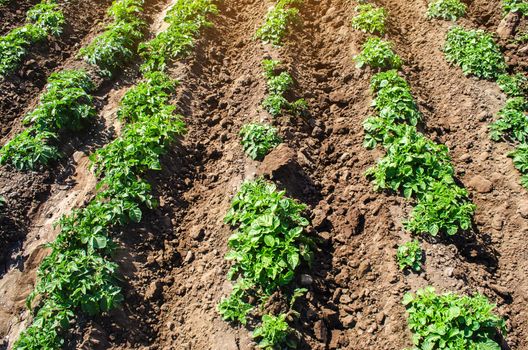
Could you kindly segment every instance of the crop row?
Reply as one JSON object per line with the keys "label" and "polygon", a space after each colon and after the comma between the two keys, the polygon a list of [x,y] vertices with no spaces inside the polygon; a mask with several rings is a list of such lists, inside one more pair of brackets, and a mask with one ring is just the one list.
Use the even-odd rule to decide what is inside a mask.
{"label": "crop row", "polygon": [[[467,230],[471,225],[471,220],[475,207],[469,200],[467,191],[456,184],[454,177],[454,170],[446,147],[435,143],[416,130],[416,126],[422,118],[411,92],[410,87],[394,68],[399,68],[402,64],[401,58],[393,51],[391,43],[378,37],[371,37],[366,40],[361,51],[355,58],[359,68],[367,65],[374,69],[388,70],[375,74],[371,81],[371,88],[375,95],[373,106],[378,115],[368,118],[364,123],[366,148],[373,148],[379,143],[385,148],[386,153],[376,166],[368,170],[367,175],[373,182],[376,190],[390,190],[401,193],[407,198],[416,198],[417,204],[405,226],[412,232],[436,235],[441,231],[451,235],[461,230]],[[371,13],[376,13],[376,8],[370,8]],[[359,27],[368,32],[370,27]]]}
{"label": "crop row", "polygon": [[[526,156],[528,147],[528,102],[525,98],[528,94],[528,78],[521,73],[512,76],[507,73],[508,68],[500,48],[494,40],[492,35],[482,30],[469,30],[459,26],[453,26],[448,32],[443,50],[447,61],[460,67],[464,74],[490,80],[496,81],[503,92],[508,96],[508,100],[498,114],[499,118],[489,126],[491,139],[495,141],[505,140],[517,144],[515,150],[509,154],[515,166],[522,174],[521,183],[528,188],[528,160]],[[503,5],[505,12],[517,12],[523,15],[528,14],[528,2],[515,0],[504,0]],[[436,17],[455,20],[464,14],[461,10],[456,16],[452,8],[443,7],[444,14]],[[459,0],[442,0],[438,2],[445,4],[455,2]]]}
{"label": "crop row", "polygon": [[[365,120],[365,146],[370,149],[380,144],[385,148],[386,154],[375,167],[369,169],[366,174],[373,182],[376,189],[390,190],[402,193],[406,198],[415,197],[417,204],[405,225],[412,233],[428,233],[436,236],[440,231],[451,235],[470,227],[475,207],[469,200],[467,191],[456,184],[447,147],[434,143],[416,130],[422,118],[407,81],[399,75],[397,70],[403,62],[392,49],[392,44],[378,37],[371,37],[364,43],[362,52],[355,57],[358,67],[368,66],[382,71],[372,77],[371,88],[375,95],[373,106],[378,114]],[[495,339],[505,330],[504,321],[492,313],[494,307],[486,298],[480,295],[462,297],[451,293],[437,294],[433,287],[419,290],[416,294],[408,293],[402,299],[408,313],[408,325],[413,334],[413,349],[471,349],[486,348],[499,350],[500,346]],[[387,12],[374,6],[361,5],[357,8],[358,16],[353,21],[354,28],[370,33],[383,34]],[[410,268],[416,271],[421,271],[422,252],[418,239],[401,245],[397,252],[397,259],[400,269]],[[439,8],[439,1],[431,2],[430,10]]]}
{"label": "crop row", "polygon": [[[95,90],[94,77],[81,69],[65,70],[53,74],[49,77],[45,92],[41,95],[39,103],[35,109],[26,115],[23,122],[29,128],[14,136],[0,151],[0,164],[11,164],[20,170],[34,170],[45,166],[61,157],[58,147],[61,137],[70,132],[76,132],[82,130],[95,115],[95,111],[91,94]],[[114,20],[107,31],[94,39],[88,46],[80,51],[90,63],[101,64],[103,76],[109,67],[121,67],[122,58],[131,56],[131,49],[134,43],[120,39],[116,42],[107,42],[108,36],[121,37],[120,33],[115,32],[116,28],[126,27],[127,35],[133,35],[136,39],[138,33],[133,34],[132,27],[141,26],[143,22],[136,17],[143,11],[141,5],[143,0],[115,0],[107,12]]]}
{"label": "crop row", "polygon": [[31,45],[44,40],[50,35],[58,36],[62,32],[65,21],[63,14],[54,0],[42,0],[41,2],[30,9],[27,14],[27,24],[12,30],[5,35],[0,37],[0,78],[4,77],[9,73],[18,67],[23,59],[27,55],[27,50]]}
{"label": "crop row", "polygon": [[[236,281],[230,296],[221,300],[218,306],[218,311],[225,320],[247,325],[249,320],[256,320],[258,324],[251,334],[261,349],[297,348],[296,335],[289,322],[300,315],[295,310],[295,301],[307,292],[307,289],[295,288],[295,274],[302,263],[310,264],[313,257],[314,241],[305,233],[305,227],[310,224],[303,214],[308,207],[285,196],[285,192],[277,190],[275,185],[262,179],[244,182],[233,200],[224,222],[236,230],[228,240],[229,251],[225,258],[233,263],[227,278]],[[296,116],[304,113],[308,107],[304,99],[290,100],[285,96],[293,90],[294,78],[282,68],[279,61],[266,59],[262,63],[268,93],[262,102],[262,108],[275,118],[287,113]],[[275,47],[282,45],[286,36],[291,30],[291,25],[299,20],[299,10],[297,6],[302,4],[302,0],[280,0],[268,11],[264,23],[257,31],[255,38]],[[252,123],[242,126],[240,133],[242,147],[249,157],[255,160],[261,160],[275,147],[282,142],[273,126],[263,123]],[[280,312],[263,311],[269,308],[271,302],[278,302],[282,305]]]}
{"label": "crop row", "polygon": [[136,44],[143,36],[142,30],[146,23],[139,16],[143,11],[143,0],[120,0],[114,2],[108,11],[108,15],[113,19],[104,32],[96,37],[91,43],[79,51],[79,56],[83,57],[85,61],[99,68],[103,76],[111,76],[117,69],[130,61],[134,56],[134,49]]}
{"label": "crop row", "polygon": [[[233,263],[228,277],[237,281],[230,296],[219,303],[218,310],[224,319],[247,324],[249,314],[254,311],[253,317],[262,316],[262,324],[253,333],[253,337],[259,340],[259,346],[269,350],[281,345],[294,344],[287,320],[295,314],[293,307],[296,299],[307,291],[287,286],[294,280],[295,272],[302,262],[311,263],[313,241],[304,233],[304,229],[310,222],[302,215],[306,207],[285,196],[284,191],[276,191],[276,186],[261,179],[244,183],[232,201],[231,207],[225,218],[225,222],[237,230],[229,238],[228,244],[230,249],[225,258]],[[262,315],[262,309],[273,294],[278,292],[289,306],[288,311],[278,315],[268,314]]]}
{"label": "crop row", "polygon": [[20,170],[34,169],[39,166],[44,165],[61,157],[58,147],[60,134],[70,131],[78,131],[84,128],[89,120],[93,118],[96,114],[91,95],[94,85],[91,78],[84,70],[64,70],[53,74],[49,77],[45,92],[41,95],[39,103],[36,108],[25,116],[23,123],[30,126],[7,143],[0,151],[0,164],[11,164]]}
{"label": "crop row", "polygon": [[[78,311],[93,315],[105,312],[117,306],[123,299],[118,281],[118,265],[110,260],[116,246],[111,237],[113,229],[131,222],[141,222],[144,208],[156,207],[156,201],[151,192],[151,185],[141,177],[148,171],[161,170],[160,158],[175,140],[185,132],[183,117],[175,114],[175,107],[169,103],[177,83],[161,71],[154,70],[144,73],[143,81],[127,92],[121,101],[118,116],[125,124],[122,134],[115,140],[90,156],[95,174],[99,179],[96,196],[88,205],[61,218],[58,223],[61,229],[57,239],[49,245],[52,253],[45,258],[38,271],[38,280],[35,289],[28,299],[28,306],[37,309],[31,326],[26,329],[15,344],[14,349],[59,349],[64,345],[63,334]],[[189,27],[193,18],[203,18],[217,9],[209,2],[177,0],[169,12],[172,21],[183,28]]]}
{"label": "crop row", "polygon": [[[459,0],[433,0],[429,2],[427,13],[427,17],[454,21],[465,15],[468,6]],[[502,6],[504,14],[513,13],[518,13],[521,15],[528,15],[528,2],[525,0],[502,0]]]}

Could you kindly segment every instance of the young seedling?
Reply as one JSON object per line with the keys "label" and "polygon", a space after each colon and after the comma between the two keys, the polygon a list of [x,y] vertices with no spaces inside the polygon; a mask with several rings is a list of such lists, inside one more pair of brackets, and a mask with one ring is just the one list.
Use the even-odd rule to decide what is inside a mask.
{"label": "young seedling", "polygon": [[280,138],[277,134],[277,130],[271,126],[266,124],[245,124],[240,131],[241,141],[244,150],[252,160],[261,160],[274,148],[282,142]]}
{"label": "young seedling", "polygon": [[391,42],[383,40],[377,37],[370,37],[363,45],[362,50],[354,59],[358,68],[362,68],[367,65],[373,68],[382,68],[387,69],[396,68],[400,68],[402,64],[401,58],[393,51]]}
{"label": "young seedling", "polygon": [[371,4],[363,4],[356,7],[357,15],[353,18],[352,23],[352,27],[358,30],[368,33],[372,34],[376,33],[381,35],[385,33],[386,20],[387,16],[386,11],[384,8],[377,7]]}
{"label": "young seedling", "polygon": [[276,5],[268,10],[264,24],[256,31],[256,38],[260,39],[265,44],[271,44],[275,46],[282,46],[284,38],[287,36],[290,26],[299,20],[299,11],[298,6],[302,5],[303,0],[279,0]]}
{"label": "young seedling", "polygon": [[498,141],[502,139],[508,139],[524,143],[528,141],[528,102],[522,97],[516,97],[508,100],[503,108],[498,113],[500,119],[496,121],[489,126],[490,130],[490,138],[495,141]]}
{"label": "young seedling", "polygon": [[460,18],[464,16],[466,12],[467,6],[459,0],[434,0],[429,3],[427,14],[427,18],[437,18],[447,20],[455,21]]}
{"label": "young seedling", "polygon": [[521,179],[521,183],[524,187],[528,189],[528,144],[523,143],[514,148],[516,149],[507,156],[511,157],[513,160],[514,166],[520,171],[522,175]]}
{"label": "young seedling", "polygon": [[299,99],[293,102],[288,101],[285,96],[287,92],[293,88],[294,81],[291,75],[285,71],[279,72],[278,70],[280,63],[279,61],[271,60],[263,60],[264,75],[267,80],[268,94],[262,104],[265,110],[275,117],[279,116],[284,110],[294,115],[299,115],[306,111],[308,107],[306,101],[303,99]]}
{"label": "young seedling", "polygon": [[293,349],[297,347],[297,343],[288,338],[293,332],[286,320],[286,314],[279,314],[278,316],[270,315],[264,315],[262,318],[262,324],[253,331],[253,338],[258,340],[258,347],[262,349],[269,350],[279,349],[285,346]]}
{"label": "young seedling", "polygon": [[497,82],[502,91],[509,97],[522,97],[528,95],[528,77],[521,73],[517,73],[519,74],[513,75],[503,74],[498,77]]}
{"label": "young seedling", "polygon": [[422,260],[423,256],[423,252],[421,248],[418,240],[412,240],[414,241],[407,242],[403,244],[398,247],[396,256],[400,271],[409,268],[417,272],[421,270]]}
{"label": "young seedling", "polygon": [[472,220],[476,207],[469,199],[467,190],[457,185],[452,177],[447,177],[444,179],[433,181],[429,186],[429,191],[418,198],[417,204],[411,214],[411,219],[404,223],[405,227],[413,233],[422,234],[428,234],[435,236],[444,231],[448,235],[454,235],[458,232],[470,229],[472,224]]}

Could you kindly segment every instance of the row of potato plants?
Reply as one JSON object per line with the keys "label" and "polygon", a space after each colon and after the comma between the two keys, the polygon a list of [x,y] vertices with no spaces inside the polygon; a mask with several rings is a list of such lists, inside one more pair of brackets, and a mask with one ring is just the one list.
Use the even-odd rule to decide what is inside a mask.
{"label": "row of potato plants", "polygon": [[[376,189],[390,190],[402,193],[406,198],[415,197],[417,204],[405,225],[412,233],[426,233],[437,235],[440,231],[451,235],[470,227],[475,207],[469,199],[467,191],[456,184],[447,147],[434,143],[416,130],[422,118],[409,86],[396,69],[401,67],[403,62],[392,49],[392,43],[373,36],[364,43],[362,52],[355,57],[358,67],[368,66],[381,71],[372,77],[371,88],[375,95],[373,106],[378,114],[365,120],[365,146],[370,149],[381,143],[387,153],[375,166],[367,171],[367,176],[371,178]],[[483,296],[459,296],[453,293],[437,294],[433,287],[429,287],[405,294],[403,301],[408,313],[408,324],[412,334],[413,349],[500,349],[497,338],[505,328],[504,321],[493,313],[494,306]],[[383,33],[386,19],[386,11],[370,4],[357,7],[358,16],[352,22],[354,27],[369,33]],[[399,246],[396,258],[401,269],[410,268],[416,271],[421,270],[422,251],[418,239]]]}
{"label": "row of potato plants", "polygon": [[[474,76],[481,79],[496,81],[508,98],[504,106],[498,113],[498,119],[489,126],[491,139],[495,141],[505,141],[515,144],[515,150],[508,155],[513,159],[514,166],[522,173],[521,183],[528,189],[528,102],[525,98],[528,94],[528,77],[522,73],[508,74],[508,68],[500,48],[495,41],[491,33],[481,30],[469,30],[459,26],[453,26],[448,32],[443,50],[447,61],[460,67],[465,75]],[[455,20],[464,15],[466,5],[460,4],[459,0],[437,0],[441,8],[436,18]],[[528,14],[528,3],[522,0],[503,0],[504,13],[516,12],[524,15]]]}
{"label": "row of potato plants", "polygon": [[[233,200],[224,222],[236,230],[228,240],[229,251],[225,258],[233,263],[227,277],[235,282],[231,294],[219,302],[218,311],[225,320],[253,326],[252,336],[261,349],[297,348],[297,334],[289,324],[300,315],[295,309],[295,301],[307,292],[306,288],[295,288],[295,276],[302,263],[311,264],[315,244],[305,231],[309,223],[304,214],[308,208],[304,205],[285,196],[285,191],[278,191],[275,185],[261,178],[243,183]],[[265,59],[262,64],[267,86],[267,94],[262,103],[262,108],[274,118],[278,117],[286,113],[296,116],[305,112],[308,106],[303,98],[291,102],[286,96],[294,87],[294,79],[281,65],[280,61]],[[290,31],[292,25],[299,21],[299,7],[302,0],[281,0],[268,10],[264,23],[257,31],[255,38],[275,47],[281,46]],[[251,159],[262,160],[271,150],[282,142],[274,127],[265,123],[250,123],[244,125],[240,131],[241,143],[244,150]],[[271,303],[278,301],[281,306],[279,312],[270,312]]]}
{"label": "row of potato plants", "polygon": [[5,35],[0,37],[0,78],[4,77],[18,67],[27,54],[27,50],[35,43],[45,40],[50,35],[57,36],[61,34],[65,23],[65,18],[57,3],[53,0],[43,0],[31,8],[27,13],[26,17],[27,23],[20,27],[13,29]]}
{"label": "row of potato plants", "polygon": [[[407,198],[415,198],[417,202],[410,219],[406,222],[406,226],[412,233],[428,233],[434,236],[441,232],[452,235],[460,231],[470,229],[471,219],[475,208],[468,198],[468,192],[456,184],[453,167],[446,147],[435,143],[419,132],[416,127],[422,117],[408,84],[399,74],[397,70],[402,64],[402,60],[393,50],[392,43],[377,37],[370,37],[365,42],[360,53],[354,58],[359,68],[366,66],[382,71],[372,77],[371,88],[376,96],[372,104],[377,114],[364,122],[366,148],[373,148],[380,143],[385,148],[386,154],[375,167],[368,170],[367,176],[371,178],[377,190],[390,190],[401,193]],[[359,29],[369,32],[368,26]],[[377,11],[374,7],[371,11]]]}
{"label": "row of potato plants", "polygon": [[[427,13],[427,18],[435,18],[454,21],[464,16],[467,10],[467,5],[459,0],[433,0],[429,2]],[[528,15],[528,2],[525,0],[502,0],[502,6],[504,14],[517,13],[523,16]]]}
{"label": "row of potato plants", "polygon": [[[79,311],[91,315],[106,312],[118,306],[123,299],[119,282],[118,265],[112,261],[112,255],[118,247],[111,238],[113,230],[130,222],[138,223],[142,220],[144,208],[154,208],[158,204],[151,192],[151,185],[142,178],[147,172],[161,170],[161,156],[167,152],[171,144],[186,131],[182,116],[175,114],[175,107],[170,102],[177,83],[161,70],[144,71],[142,81],[126,93],[121,101],[118,116],[125,125],[119,137],[90,156],[93,171],[98,178],[97,193],[90,203],[59,219],[60,232],[56,240],[48,245],[51,251],[39,267],[35,289],[28,298],[27,305],[34,310],[33,322],[20,336],[13,348],[17,350],[60,349],[65,345],[64,334]],[[216,13],[216,7],[209,1],[176,0],[169,12],[171,24],[181,28],[180,34],[203,19],[210,13]],[[188,54],[191,46],[187,46],[187,50],[180,52],[180,56]],[[167,41],[163,44],[170,46],[171,42]],[[158,40],[163,31],[153,41]]]}
{"label": "row of potato plants", "polygon": [[[37,107],[25,116],[23,123],[28,126],[25,130],[13,137],[0,151],[0,165],[11,164],[17,169],[26,171],[39,169],[60,158],[59,146],[61,137],[70,132],[77,132],[85,128],[95,116],[95,111],[92,94],[95,88],[95,77],[80,68],[73,70],[63,70],[52,74],[48,79],[45,92],[41,96]],[[114,19],[108,30],[94,39],[87,47],[81,49],[80,53],[90,63],[100,65],[101,72],[106,72],[111,67],[115,68],[122,67],[123,60],[132,56],[132,50],[135,43],[143,34],[138,30],[144,23],[139,17],[143,10],[142,5],[144,0],[115,0],[108,10],[108,14]]]}
{"label": "row of potato plants", "polygon": [[[281,61],[269,59],[262,60],[263,75],[266,80],[267,94],[262,103],[262,108],[275,118],[287,113],[294,115],[300,115],[306,112],[308,107],[306,102],[303,98],[292,101],[288,101],[287,94],[291,92],[294,86],[294,79],[281,65]],[[276,47],[282,46],[286,37],[291,30],[292,26],[300,21],[298,6],[302,5],[303,0],[281,0],[269,9],[264,22],[255,35],[255,39],[259,39],[264,45],[270,44]],[[250,123],[243,126],[240,131],[241,143],[245,152],[254,160],[261,160],[274,148],[279,145],[282,141],[274,127],[265,123]]]}
{"label": "row of potato plants", "polygon": [[86,62],[99,68],[102,76],[111,76],[118,69],[130,61],[134,56],[136,46],[138,42],[144,35],[142,31],[146,24],[140,16],[143,11],[144,0],[119,0],[114,2],[108,10],[108,15],[112,20],[103,33],[99,35],[88,45],[80,49],[79,54]]}
{"label": "row of potato plants", "polygon": [[[278,191],[275,185],[260,178],[259,179],[245,182],[232,200],[231,207],[225,218],[225,222],[237,230],[229,237],[228,244],[230,249],[226,256],[227,260],[232,261],[232,266],[228,274],[228,278],[236,281],[230,296],[221,300],[218,306],[218,311],[225,320],[247,324],[250,316],[254,319],[261,318],[261,323],[253,330],[253,336],[261,348],[273,349],[285,346],[296,348],[293,331],[287,322],[299,315],[294,309],[295,300],[307,291],[292,286],[297,271],[302,262],[308,263],[312,262],[314,242],[305,232],[305,227],[310,224],[303,214],[306,210],[306,206],[286,197],[284,191]],[[267,311],[268,301],[279,299],[287,304],[278,315]]]}

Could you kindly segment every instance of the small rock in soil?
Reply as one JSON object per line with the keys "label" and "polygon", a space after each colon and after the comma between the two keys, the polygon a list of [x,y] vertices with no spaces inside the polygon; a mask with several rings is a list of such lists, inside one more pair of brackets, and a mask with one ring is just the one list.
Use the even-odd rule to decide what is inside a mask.
{"label": "small rock in soil", "polygon": [[313,282],[313,277],[307,274],[302,274],[300,277],[300,284],[303,286],[310,286]]}
{"label": "small rock in soil", "polygon": [[349,315],[341,319],[341,322],[344,328],[352,328],[354,327],[356,323],[354,317],[351,315]]}
{"label": "small rock in soil", "polygon": [[188,251],[188,252],[184,260],[185,263],[189,263],[193,260],[194,256],[192,251]]}
{"label": "small rock in soil", "polygon": [[190,236],[193,240],[200,241],[202,240],[205,234],[205,232],[204,228],[200,227],[194,227],[191,229]]}
{"label": "small rock in soil", "polygon": [[505,40],[511,37],[515,31],[516,28],[519,22],[519,16],[517,13],[511,12],[506,16],[504,17],[497,28],[497,33],[500,38],[504,40]]}
{"label": "small rock in soil", "polygon": [[161,282],[159,281],[153,281],[149,286],[146,291],[145,294],[145,299],[151,299],[155,297],[160,292],[161,288]]}
{"label": "small rock in soil", "polygon": [[331,338],[328,347],[329,345],[329,349],[337,349],[340,345],[340,341],[342,336],[340,330],[332,330],[331,334]]}
{"label": "small rock in soil", "polygon": [[493,218],[492,223],[492,227],[497,230],[501,230],[503,226],[503,220],[501,216],[497,215],[496,214]]}
{"label": "small rock in soil", "polygon": [[321,319],[314,324],[314,332],[316,339],[324,343],[326,343],[328,338],[327,329],[323,321]]}
{"label": "small rock in soil", "polygon": [[468,184],[471,188],[475,189],[477,192],[482,193],[488,193],[492,191],[493,187],[493,183],[480,175],[477,175],[470,180]]}
{"label": "small rock in soil", "polygon": [[527,201],[523,200],[525,201],[520,201],[518,205],[518,212],[523,218],[528,219],[528,201]]}
{"label": "small rock in soil", "polygon": [[369,262],[364,260],[364,261],[361,262],[358,268],[358,273],[359,277],[364,277],[370,270],[371,272],[371,266]]}

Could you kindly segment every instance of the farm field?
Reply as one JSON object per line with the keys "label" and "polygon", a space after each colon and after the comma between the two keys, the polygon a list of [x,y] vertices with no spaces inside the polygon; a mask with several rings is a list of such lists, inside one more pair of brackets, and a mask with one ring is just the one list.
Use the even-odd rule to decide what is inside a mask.
{"label": "farm field", "polygon": [[305,349],[395,350],[414,349],[528,350],[528,25],[528,3],[523,0],[356,1],[352,0],[0,0],[0,350],[69,349],[180,349],[184,350]]}

